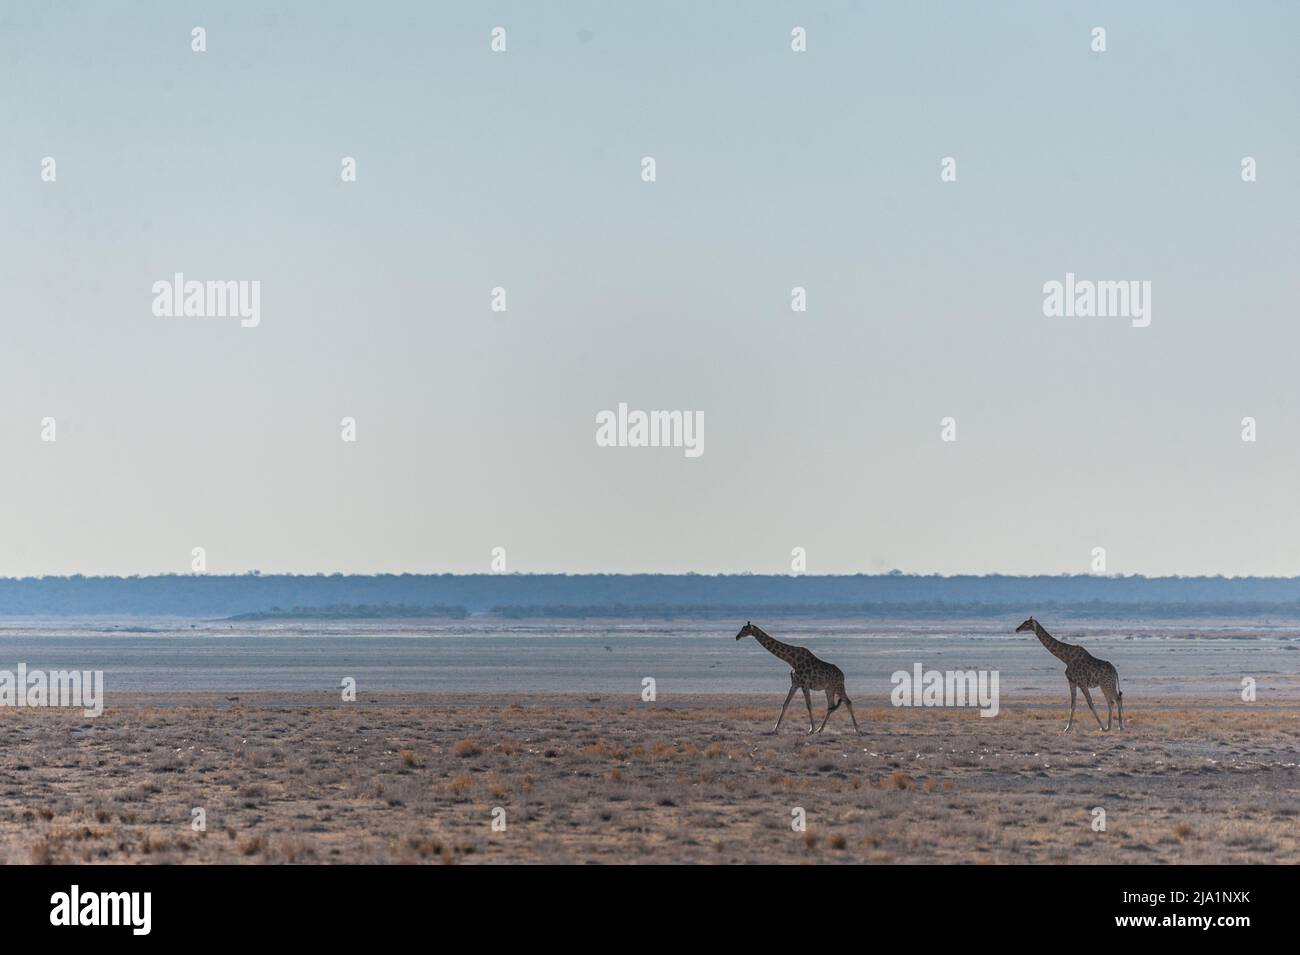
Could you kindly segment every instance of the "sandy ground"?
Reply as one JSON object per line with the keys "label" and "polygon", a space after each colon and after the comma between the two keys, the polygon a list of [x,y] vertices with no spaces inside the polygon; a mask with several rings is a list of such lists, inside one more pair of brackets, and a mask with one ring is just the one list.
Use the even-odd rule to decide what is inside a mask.
{"label": "sandy ground", "polygon": [[[1068,706],[1059,699],[1006,700],[997,718],[981,718],[972,710],[908,709],[857,703],[862,736],[853,735],[846,712],[835,712],[824,734],[808,738],[805,712],[793,705],[779,736],[770,732],[783,695],[699,696],[645,703],[630,697],[371,694],[345,705],[334,696],[242,696],[238,702],[197,694],[120,697],[97,719],[75,710],[0,710],[4,770],[0,793],[0,861],[11,863],[134,862],[453,862],[1292,863],[1300,862],[1300,701],[1274,706],[1174,699],[1132,700],[1127,731],[1101,735],[1085,710],[1071,736],[1061,734]],[[1105,810],[1106,831],[1093,830],[1096,808]],[[193,830],[195,808],[204,810],[206,831]],[[495,808],[504,811],[505,831],[492,830]],[[799,808],[806,818],[806,832],[791,828]]]}

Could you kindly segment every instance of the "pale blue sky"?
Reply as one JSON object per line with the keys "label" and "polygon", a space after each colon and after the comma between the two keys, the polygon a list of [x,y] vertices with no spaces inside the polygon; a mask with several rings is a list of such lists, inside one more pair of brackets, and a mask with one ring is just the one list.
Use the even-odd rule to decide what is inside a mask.
{"label": "pale blue sky", "polygon": [[[484,571],[496,545],[516,571],[787,571],[792,546],[807,548],[809,572],[1087,572],[1092,547],[1106,546],[1111,572],[1300,575],[1300,396],[1297,262],[1300,258],[1300,7],[1287,3],[1027,3],[36,4],[0,1],[0,574],[185,572],[192,546],[207,548],[210,571]],[[150,285],[179,270],[193,278],[261,280],[262,323],[154,318]],[[1043,317],[1041,285],[1065,275],[1153,282],[1153,324]],[[596,447],[595,413],[618,405],[704,411],[706,453]],[[489,312],[489,290],[507,287],[509,312]],[[790,313],[789,290],[808,288],[809,312]],[[338,440],[342,416],[358,418],[358,443]],[[1258,443],[1238,439],[1243,415],[1259,419]],[[358,158],[359,182],[339,181],[343,155]],[[490,53],[489,31],[508,29],[509,53]],[[957,158],[958,182],[939,182],[939,160]],[[793,25],[808,29],[808,53],[789,50]],[[957,417],[958,442],[939,442],[943,416]],[[1241,183],[1240,160],[1256,157],[1260,181]],[[1091,27],[1107,28],[1108,52],[1090,52]],[[643,155],[657,158],[658,182],[639,181]],[[194,25],[208,29],[208,53],[189,50]],[[58,443],[40,441],[42,417],[58,419]],[[40,181],[41,157],[56,157],[58,182]]]}

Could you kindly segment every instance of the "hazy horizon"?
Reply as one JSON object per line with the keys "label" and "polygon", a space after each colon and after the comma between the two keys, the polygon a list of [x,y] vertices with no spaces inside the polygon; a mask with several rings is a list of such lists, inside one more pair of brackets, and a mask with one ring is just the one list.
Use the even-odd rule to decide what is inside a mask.
{"label": "hazy horizon", "polygon": [[[1100,546],[1107,574],[1300,576],[1300,403],[1297,399],[1300,123],[1299,7],[1283,3],[907,4],[606,4],[563,1],[541,5],[291,3],[214,8],[201,4],[7,5],[0,14],[0,80],[9,147],[0,155],[0,278],[8,293],[0,341],[0,575],[188,573],[201,546],[207,572],[487,572],[499,547],[508,573],[788,573],[800,547],[809,573],[1087,573]],[[1044,283],[1084,279],[1151,282],[1151,323],[1044,316]],[[179,273],[198,281],[260,282],[260,321],[155,316],[153,284]],[[597,415],[619,407],[703,413],[703,450],[597,446]],[[1258,441],[1240,440],[1244,416],[1258,420]],[[807,289],[807,312],[791,311],[792,288]],[[807,52],[791,50],[792,28],[807,29]],[[943,158],[956,158],[957,181],[940,181]],[[489,47],[496,26],[508,30],[506,53]],[[1257,161],[1258,181],[1242,181],[1243,156]],[[341,181],[343,157],[356,158],[356,182]],[[355,418],[357,441],[340,440],[343,418]],[[506,312],[490,310],[495,287],[508,292]],[[1089,47],[1096,26],[1106,28],[1106,52]],[[940,441],[946,417],[956,418],[956,442]],[[645,156],[656,158],[656,181],[641,180]],[[191,50],[196,26],[206,29],[206,52]]]}
{"label": "hazy horizon", "polygon": [[153,571],[122,574],[73,572],[56,574],[0,575],[2,581],[91,579],[102,580],[147,580],[175,578],[221,580],[251,577],[329,577],[356,578],[411,577],[495,578],[506,577],[617,577],[721,578],[768,577],[779,579],[841,579],[848,578],[929,580],[980,579],[1031,579],[1186,581],[1210,580],[1249,581],[1300,581],[1300,575],[1169,574],[1113,573],[1096,574],[1063,572],[1010,574],[994,571],[990,572],[916,573],[893,569],[882,572],[847,571],[842,573],[815,574],[741,570],[699,571],[507,571],[498,573],[478,571],[340,571],[336,570],[262,571],[259,567],[222,572]]}

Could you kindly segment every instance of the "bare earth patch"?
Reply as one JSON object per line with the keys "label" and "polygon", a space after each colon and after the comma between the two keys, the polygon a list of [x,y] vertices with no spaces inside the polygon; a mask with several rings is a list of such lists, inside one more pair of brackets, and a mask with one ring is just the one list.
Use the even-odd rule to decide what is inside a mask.
{"label": "bare earth patch", "polygon": [[[864,697],[857,707],[861,737],[837,711],[822,735],[807,737],[805,715],[792,707],[778,737],[770,729],[783,695],[677,697],[650,704],[628,697],[365,694],[357,704],[342,704],[332,695],[242,696],[239,704],[199,693],[116,698],[101,717],[87,720],[77,710],[0,710],[4,773],[0,791],[0,861],[8,863],[143,862],[301,863],[452,862],[1300,863],[1300,706],[1128,698],[1128,730],[1101,735],[1084,710],[1072,735],[1062,735],[1068,700],[1007,700],[997,718],[981,718],[973,710],[895,709]],[[1106,810],[1106,832],[1093,831],[1094,808]],[[806,814],[807,832],[790,827],[796,807]],[[504,809],[505,831],[492,831],[493,809]],[[205,811],[206,832],[192,829],[195,808]]]}

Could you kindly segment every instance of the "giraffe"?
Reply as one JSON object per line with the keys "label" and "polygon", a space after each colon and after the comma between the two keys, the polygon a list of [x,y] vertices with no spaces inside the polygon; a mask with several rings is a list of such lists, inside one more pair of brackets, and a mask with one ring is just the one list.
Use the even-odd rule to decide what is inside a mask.
{"label": "giraffe", "polygon": [[[1116,668],[1109,662],[1096,658],[1082,647],[1062,642],[1053,637],[1031,616],[1016,629],[1018,633],[1032,630],[1046,649],[1066,664],[1065,674],[1069,683],[1071,699],[1071,709],[1065,732],[1069,732],[1073,723],[1078,690],[1082,690],[1088,705],[1102,730],[1109,731],[1111,727],[1112,703],[1118,712],[1119,729],[1124,729],[1122,699]],[[1108,708],[1108,720],[1103,728],[1090,693],[1091,687],[1100,687],[1106,699]]]}
{"label": "giraffe", "polygon": [[[773,731],[778,731],[789,703],[797,689],[802,689],[810,720],[809,734],[823,730],[831,713],[842,703],[847,705],[856,732],[860,733],[851,702],[845,692],[843,672],[837,667],[818,658],[808,649],[783,643],[771,637],[748,621],[737,635],[736,640],[751,635],[767,650],[791,666],[791,686]],[[811,703],[810,690],[824,690],[827,698],[827,711],[820,728],[816,728]]]}

